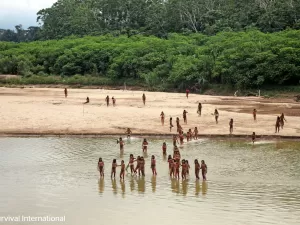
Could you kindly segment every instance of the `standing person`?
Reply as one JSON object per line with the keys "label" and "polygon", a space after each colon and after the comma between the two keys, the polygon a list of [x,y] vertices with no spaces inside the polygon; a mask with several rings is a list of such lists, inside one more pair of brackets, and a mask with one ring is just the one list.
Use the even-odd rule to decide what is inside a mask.
{"label": "standing person", "polygon": [[231,135],[233,131],[233,119],[230,119],[229,125],[229,129]]}
{"label": "standing person", "polygon": [[189,113],[185,110],[184,109],[183,114],[184,123],[187,124],[187,115],[185,114]]}
{"label": "standing person", "polygon": [[144,106],[146,102],[146,97],[144,93],[143,92],[142,98]]}
{"label": "standing person", "polygon": [[201,167],[203,180],[206,180],[207,169],[207,165],[206,165],[204,160],[201,160]]}
{"label": "standing person", "polygon": [[120,151],[123,151],[124,149],[124,142],[120,136],[119,140],[117,140],[117,142],[120,146]]}
{"label": "standing person", "polygon": [[112,98],[113,105],[115,108],[116,102],[116,100],[113,96]]}
{"label": "standing person", "polygon": [[200,179],[199,174],[201,166],[200,165],[197,159],[194,160],[195,166],[195,175],[197,180],[199,180]]}
{"label": "standing person", "polygon": [[184,135],[182,130],[179,134],[180,145],[183,145],[184,141]]}
{"label": "standing person", "polygon": [[113,159],[112,166],[111,175],[111,179],[114,175],[114,179],[116,174],[116,170],[117,164],[116,159]]}
{"label": "standing person", "polygon": [[165,115],[163,111],[162,111],[160,115],[161,119],[161,124],[164,125]]}
{"label": "standing person", "polygon": [[280,117],[280,124],[282,130],[283,128],[284,124],[284,120],[285,122],[286,120],[283,112]]}
{"label": "standing person", "polygon": [[202,108],[202,104],[200,102],[198,105],[198,111],[197,109],[198,116],[201,116]]}
{"label": "standing person", "polygon": [[176,122],[177,132],[181,131],[179,129],[180,125],[179,121],[179,117],[176,118]]}
{"label": "standing person", "polygon": [[104,177],[104,161],[103,163],[102,158],[99,158],[98,164],[98,168],[100,173],[100,178],[103,177]]}
{"label": "standing person", "polygon": [[163,142],[162,148],[163,154],[164,155],[166,155],[167,154],[166,149],[167,151],[167,147],[166,142]]}
{"label": "standing person", "polygon": [[256,120],[257,110],[255,109],[253,109],[253,118],[255,122]]}
{"label": "standing person", "polygon": [[254,131],[252,135],[252,139],[253,145],[256,139],[256,135]]}
{"label": "standing person", "polygon": [[194,139],[197,140],[198,138],[198,130],[196,126],[194,129]]}
{"label": "standing person", "polygon": [[129,165],[131,173],[131,176],[134,172],[134,162],[136,161],[133,155],[134,154],[130,154]]}
{"label": "standing person", "polygon": [[141,158],[142,157],[138,156],[136,162],[137,160],[137,164],[135,169],[134,172],[136,174],[138,170],[139,177],[140,175],[140,170]]}
{"label": "standing person", "polygon": [[218,123],[219,114],[217,109],[216,108],[213,115],[215,116],[215,119],[217,125]]}
{"label": "standing person", "polygon": [[169,122],[170,120],[169,124],[170,122],[170,133],[173,126],[172,122],[172,118],[171,116]]}
{"label": "standing person", "polygon": [[186,96],[188,99],[189,93],[190,91],[188,90],[190,89],[186,89]]}
{"label": "standing person", "polygon": [[177,145],[176,144],[178,143],[177,136],[175,135],[173,135],[173,146],[176,147]]}
{"label": "standing person", "polygon": [[181,174],[182,180],[186,179],[187,169],[187,165],[185,159],[182,159],[181,163],[182,171],[181,169]]}
{"label": "standing person", "polygon": [[140,159],[140,169],[143,177],[144,175],[145,177],[145,161],[143,155]]}
{"label": "standing person", "polygon": [[125,171],[125,164],[123,159],[121,162],[121,165],[118,166],[121,166],[120,177],[121,181],[123,179],[124,181]]}
{"label": "standing person", "polygon": [[131,136],[132,132],[130,128],[127,128],[126,132],[125,132],[127,135],[128,140]]}
{"label": "standing person", "polygon": [[107,95],[106,100],[107,108],[109,105],[109,96]]}
{"label": "standing person", "polygon": [[275,125],[275,133],[279,133],[280,127],[280,118],[278,115],[277,118]]}
{"label": "standing person", "polygon": [[68,91],[66,87],[64,90],[65,99],[66,98],[68,97]]}
{"label": "standing person", "polygon": [[151,160],[151,167],[153,175],[157,175],[156,168],[156,162],[155,157],[156,156],[152,155]]}
{"label": "standing person", "polygon": [[148,143],[146,139],[146,137],[143,141],[142,146],[143,152],[147,152],[147,149]]}

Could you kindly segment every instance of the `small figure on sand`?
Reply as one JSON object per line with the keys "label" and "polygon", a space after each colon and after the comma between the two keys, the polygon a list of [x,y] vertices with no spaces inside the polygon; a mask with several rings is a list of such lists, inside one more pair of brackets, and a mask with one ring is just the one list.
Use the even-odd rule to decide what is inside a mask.
{"label": "small figure on sand", "polygon": [[201,116],[202,108],[202,104],[200,102],[198,105],[198,111],[197,109],[198,116]]}
{"label": "small figure on sand", "polygon": [[118,143],[120,147],[120,151],[123,151],[124,149],[124,140],[123,142],[122,137],[120,137],[118,141],[117,139],[117,145]]}
{"label": "small figure on sand", "polygon": [[144,106],[146,102],[146,97],[144,93],[143,92],[142,98]]}
{"label": "small figure on sand", "polygon": [[257,110],[255,109],[253,109],[253,118],[255,122],[256,120]]}
{"label": "small figure on sand", "polygon": [[231,135],[233,131],[233,120],[231,117],[229,124],[229,129]]}
{"label": "small figure on sand", "polygon": [[166,142],[163,142],[162,148],[163,154],[164,155],[168,154],[167,153],[166,150],[167,152],[167,146]]}
{"label": "small figure on sand", "polygon": [[256,135],[254,131],[252,134],[252,139],[253,145],[256,139]]}
{"label": "small figure on sand", "polygon": [[128,140],[131,136],[132,132],[130,128],[127,128],[126,132],[125,132],[127,135]]}
{"label": "small figure on sand", "polygon": [[188,98],[190,90],[188,89],[186,89],[186,98]]}
{"label": "small figure on sand", "polygon": [[109,97],[108,94],[106,98],[105,98],[107,106],[108,108],[109,104]]}
{"label": "small figure on sand", "polygon": [[189,113],[185,110],[184,109],[183,114],[184,123],[187,124],[187,113]]}
{"label": "small figure on sand", "polygon": [[284,123],[286,120],[283,112],[280,117],[280,125],[282,130],[284,126]]}
{"label": "small figure on sand", "polygon": [[88,96],[86,99],[86,102],[82,103],[84,104],[88,104],[90,101]]}
{"label": "small figure on sand", "polygon": [[172,118],[171,116],[169,121],[170,125],[170,133],[171,131],[173,126],[172,122]]}
{"label": "small figure on sand", "polygon": [[102,159],[103,158],[99,158],[98,165],[98,169],[100,173],[100,178],[103,177],[104,177],[104,163]]}
{"label": "small figure on sand", "polygon": [[279,133],[280,127],[280,118],[278,115],[276,120],[275,127],[275,133]]}
{"label": "small figure on sand", "polygon": [[161,123],[163,127],[164,125],[165,115],[163,111],[162,111],[160,115],[161,119]]}
{"label": "small figure on sand", "polygon": [[142,148],[143,152],[147,152],[148,143],[146,139],[147,138],[145,138],[142,143]]}
{"label": "small figure on sand", "polygon": [[68,97],[68,91],[66,87],[64,90],[65,99],[66,98]]}
{"label": "small figure on sand", "polygon": [[203,180],[206,181],[207,167],[207,165],[206,165],[204,160],[201,160],[201,167]]}
{"label": "small figure on sand", "polygon": [[219,114],[217,109],[216,108],[213,114],[215,117],[216,124],[218,124],[218,122]]}
{"label": "small figure on sand", "polygon": [[155,157],[156,156],[152,155],[151,160],[151,167],[153,175],[157,175],[156,168],[156,162]]}
{"label": "small figure on sand", "polygon": [[112,99],[112,101],[114,108],[116,104],[116,100],[113,96]]}

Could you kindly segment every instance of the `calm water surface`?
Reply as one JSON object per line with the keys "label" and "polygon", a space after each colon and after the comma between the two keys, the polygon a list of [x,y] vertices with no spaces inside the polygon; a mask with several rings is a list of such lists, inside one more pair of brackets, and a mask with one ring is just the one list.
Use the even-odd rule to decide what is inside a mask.
{"label": "calm water surface", "polygon": [[[118,178],[111,180],[109,175],[111,162],[114,157],[119,161],[124,158],[127,164],[130,152],[136,155],[142,154],[141,145],[142,140],[137,138],[127,141],[124,153],[120,155],[116,139],[82,138],[0,138],[0,216],[16,216],[20,215],[35,216],[66,216],[66,224],[74,225],[81,224],[96,225],[103,224],[160,225],[194,224],[219,225],[277,224],[300,225],[300,142],[260,142],[253,146],[249,143],[239,141],[205,140],[194,141],[184,145],[181,149],[182,157],[189,160],[192,167],[190,179],[186,181],[178,181],[170,179],[168,175],[168,165],[161,153],[162,140],[155,139],[149,140],[148,157],[146,154],[146,178],[139,178],[126,175],[123,183]],[[192,163],[195,158],[204,159],[208,166],[208,182],[196,181],[193,173],[194,167]],[[99,156],[103,158],[106,164],[104,180],[99,180],[99,174],[96,168]],[[150,169],[150,157],[153,153],[156,157],[158,176],[153,178]],[[171,154],[172,150],[170,140],[167,151]]]}

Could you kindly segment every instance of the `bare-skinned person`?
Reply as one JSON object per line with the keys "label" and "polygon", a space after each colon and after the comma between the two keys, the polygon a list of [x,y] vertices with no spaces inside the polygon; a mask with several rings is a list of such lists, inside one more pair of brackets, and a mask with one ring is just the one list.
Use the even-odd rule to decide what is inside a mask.
{"label": "bare-skinned person", "polygon": [[213,114],[215,117],[216,124],[218,124],[219,113],[217,109],[216,108]]}
{"label": "bare-skinned person", "polygon": [[109,96],[107,94],[107,98],[106,96],[105,100],[108,108],[109,104]]}
{"label": "bare-skinned person", "polygon": [[114,108],[116,104],[116,100],[113,96],[112,99],[112,101]]}
{"label": "bare-skinned person", "polygon": [[198,130],[196,126],[194,129],[194,131],[193,136],[194,134],[194,139],[197,140],[198,138]]}
{"label": "bare-skinned person", "polygon": [[124,149],[124,144],[125,144],[121,137],[120,137],[118,141],[117,139],[117,145],[118,143],[120,147],[120,151],[123,151]]}
{"label": "bare-skinned person", "polygon": [[65,99],[66,98],[68,97],[68,91],[66,87],[64,90]]}
{"label": "bare-skinned person", "polygon": [[162,111],[160,115],[161,119],[161,121],[162,127],[164,125],[165,115],[163,111]]}
{"label": "bare-skinned person", "polygon": [[169,121],[170,125],[170,133],[171,131],[173,126],[172,122],[172,118],[171,116]]}
{"label": "bare-skinned person", "polygon": [[197,109],[198,116],[201,116],[202,108],[202,104],[200,102],[198,105],[198,111]]}
{"label": "bare-skinned person", "polygon": [[283,112],[280,117],[280,125],[282,130],[284,126],[284,122],[286,122],[286,120]]}
{"label": "bare-skinned person", "polygon": [[230,119],[229,126],[229,131],[231,135],[233,132],[233,119]]}
{"label": "bare-skinned person", "polygon": [[279,133],[280,127],[280,117],[278,116],[276,120],[275,127],[275,133]]}
{"label": "bare-skinned person", "polygon": [[86,102],[82,103],[84,104],[88,104],[90,101],[88,96],[86,99]]}
{"label": "bare-skinned person", "polygon": [[144,106],[146,102],[146,97],[144,93],[143,92],[142,98]]}
{"label": "bare-skinned person", "polygon": [[129,128],[128,127],[125,133],[127,134],[127,138],[130,138],[132,133],[131,129]]}
{"label": "bare-skinned person", "polygon": [[187,124],[187,113],[189,113],[185,110],[184,109],[183,114],[184,123]]}
{"label": "bare-skinned person", "polygon": [[253,118],[255,122],[256,120],[257,110],[255,109],[253,109]]}
{"label": "bare-skinned person", "polygon": [[253,145],[256,139],[256,135],[254,131],[252,134],[252,139]]}

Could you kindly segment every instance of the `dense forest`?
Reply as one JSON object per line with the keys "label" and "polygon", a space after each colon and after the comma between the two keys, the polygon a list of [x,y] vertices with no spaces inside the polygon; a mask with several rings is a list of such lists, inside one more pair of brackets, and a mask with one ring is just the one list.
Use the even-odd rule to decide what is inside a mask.
{"label": "dense forest", "polygon": [[202,87],[208,84],[225,84],[236,88],[257,88],[267,85],[292,85],[299,84],[300,76],[300,10],[300,0],[58,0],[52,7],[40,10],[37,14],[38,27],[33,26],[25,29],[21,25],[17,25],[15,30],[0,30],[0,73],[22,75],[24,79],[18,80],[0,80],[0,82],[16,82],[88,84],[114,84],[119,81],[136,80],[152,88],[167,90],[171,88],[183,89],[187,86]]}

